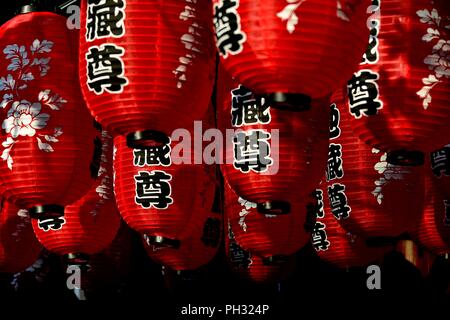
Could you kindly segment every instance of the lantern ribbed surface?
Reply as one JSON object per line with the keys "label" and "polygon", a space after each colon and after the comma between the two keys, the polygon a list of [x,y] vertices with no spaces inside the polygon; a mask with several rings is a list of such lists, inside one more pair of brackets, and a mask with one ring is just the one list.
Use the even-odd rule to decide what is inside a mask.
{"label": "lantern ribbed surface", "polygon": [[239,197],[226,182],[225,184],[225,219],[229,220],[232,229],[236,240],[243,249],[255,254],[265,257],[287,256],[294,253],[306,244],[310,236],[304,229],[304,225],[306,221],[306,214],[305,199],[293,198],[291,202],[292,205],[290,214],[271,215],[267,215],[259,213],[256,208],[256,204]]}
{"label": "lantern ribbed surface", "polygon": [[[155,237],[163,237],[173,240],[183,241],[192,235],[200,233],[203,228],[203,212],[210,212],[213,204],[215,183],[215,172],[212,166],[201,164],[174,164],[180,159],[178,155],[169,152],[167,155],[172,161],[170,165],[150,165],[144,163],[139,167],[134,152],[140,152],[127,147],[124,137],[118,136],[115,140],[116,153],[114,162],[115,176],[115,184],[114,188],[118,207],[122,217],[129,226],[140,233]],[[143,175],[155,180],[143,180],[142,184],[137,179]],[[149,205],[137,201],[137,199],[149,200]],[[138,188],[141,184],[143,189],[141,198]],[[157,179],[157,176],[164,175],[164,179]]]}
{"label": "lantern ribbed surface", "polygon": [[0,62],[0,79],[9,79],[9,85],[1,84],[3,100],[1,140],[2,144],[2,158],[0,162],[0,178],[6,188],[5,196],[22,208],[27,209],[31,207],[50,204],[62,206],[67,205],[77,200],[88,191],[93,182],[90,167],[93,156],[95,132],[92,119],[84,103],[79,85],[77,64],[78,32],[69,30],[66,26],[66,18],[44,11],[18,15],[0,27],[0,48],[3,53]]}
{"label": "lantern ribbed surface", "polygon": [[423,215],[420,223],[411,233],[412,236],[418,244],[437,255],[450,253],[450,199],[446,196],[442,194],[440,189],[431,179],[427,179],[427,189],[426,202]]}
{"label": "lantern ribbed surface", "polygon": [[[328,99],[312,101],[313,107],[308,111],[297,112],[272,108],[256,97],[250,91],[233,80],[225,70],[219,68],[219,75],[217,99],[218,111],[218,124],[221,131],[234,129],[233,141],[228,141],[224,146],[224,163],[221,168],[225,178],[238,195],[250,201],[260,203],[268,201],[285,201],[289,198],[294,198],[306,196],[320,180],[326,167],[326,158],[328,142],[328,126],[329,112],[325,107],[328,103]],[[270,160],[270,164],[264,166],[255,166],[251,165],[247,168],[242,167],[239,157],[246,157],[251,151],[258,154],[260,162]],[[259,134],[258,138],[271,134],[267,140],[267,148],[260,142],[259,148],[250,149],[255,132]],[[246,123],[245,119],[245,111],[253,104],[257,109],[250,112],[259,113],[256,123],[253,119]],[[244,147],[245,141],[240,139],[241,131],[245,133],[246,138],[250,141],[248,149]],[[235,115],[238,110],[242,115]],[[246,100],[241,105],[240,100]],[[249,120],[251,114],[247,113]]]}
{"label": "lantern ribbed surface", "polygon": [[[424,178],[424,168],[412,166],[398,166],[390,164],[386,161],[387,155],[383,152],[370,147],[353,134],[349,114],[345,112],[345,105],[341,90],[332,96],[332,112],[339,115],[338,120],[340,135],[330,140],[329,163],[327,171],[328,187],[325,193],[335,201],[334,211],[345,229],[355,234],[367,237],[396,237],[409,230],[419,222],[422,212],[425,191]],[[347,214],[341,213],[343,193],[347,200]],[[345,190],[333,196],[333,192],[338,184],[344,186]]]}
{"label": "lantern ribbed surface", "polygon": [[[447,105],[450,100],[448,38],[450,8],[447,0],[382,0],[378,22],[379,26],[378,37],[376,50],[378,60],[360,65],[360,72],[366,72],[365,77],[356,75],[348,83],[349,94],[353,92],[355,102],[349,101],[349,109],[355,108],[355,114],[352,125],[355,132],[363,140],[370,145],[386,152],[400,150],[430,152],[448,142],[449,136],[447,125],[450,118],[450,110]],[[374,107],[373,100],[379,107]]]}
{"label": "lantern ribbed surface", "polygon": [[145,248],[149,257],[158,263],[177,271],[190,270],[195,270],[205,265],[211,261],[217,253],[220,245],[222,232],[222,218],[220,214],[212,212],[207,212],[203,210],[199,210],[202,216],[203,229],[196,233],[192,233],[189,238],[183,241],[178,249],[167,247],[158,248],[146,242],[146,235],[142,236]]}
{"label": "lantern ribbed surface", "polygon": [[[318,98],[330,93],[347,80],[356,69],[367,42],[369,32],[366,27],[367,9],[371,1],[299,0],[268,0],[264,1],[246,0],[213,0],[213,7],[216,35],[216,44],[226,69],[244,85],[258,94],[277,92],[303,94],[314,98]],[[235,24],[227,23],[227,18]]]}
{"label": "lantern ribbed surface", "polygon": [[34,235],[30,219],[27,216],[19,215],[19,208],[12,204],[7,202],[5,198],[2,198],[0,217],[0,273],[15,273],[23,271],[34,263],[38,258],[41,252],[42,248]]}
{"label": "lantern ribbed surface", "polygon": [[227,257],[227,261],[229,266],[232,271],[244,279],[246,279],[258,283],[266,283],[275,282],[283,278],[286,267],[286,263],[280,264],[270,264],[264,263],[263,259],[257,255],[252,254],[241,247],[236,241],[230,223],[228,223],[228,231],[225,235],[225,250]]}
{"label": "lantern ribbed surface", "polygon": [[[116,21],[116,26],[120,26],[122,33],[118,35],[109,34],[98,36],[99,29],[87,27],[92,19],[97,21],[102,19],[101,13],[88,15],[87,0],[82,0],[81,12],[80,53],[80,79],[84,96],[92,113],[98,121],[112,131],[114,135],[126,135],[137,131],[152,130],[161,132],[169,136],[174,129],[187,127],[194,119],[200,119],[207,110],[214,80],[215,61],[210,2],[206,0],[192,1],[128,1],[119,8],[113,8],[124,19]],[[97,79],[90,77],[88,67],[101,60],[90,59],[89,54],[92,47],[104,46],[115,46],[124,52],[120,57],[122,64],[121,70],[123,74],[117,82],[123,85],[119,90],[98,87],[98,92],[87,84],[89,80],[93,84]],[[89,9],[93,12],[98,9],[92,2]]]}
{"label": "lantern ribbed surface", "polygon": [[62,224],[46,223],[46,219],[33,219],[33,228],[36,235],[39,240],[48,250],[61,255],[76,254],[91,255],[99,252],[109,246],[114,239],[119,229],[121,220],[117,209],[113,191],[112,162],[113,145],[112,138],[104,130],[102,133],[102,147],[101,164],[97,181],[88,192],[79,200],[65,207],[65,216],[57,219],[65,219]]}
{"label": "lantern ribbed surface", "polygon": [[[332,214],[328,199],[324,196],[323,201],[323,217],[317,217],[316,224],[312,233],[312,243],[319,257],[325,261],[333,264],[341,268],[358,267],[364,266],[381,258],[384,254],[390,250],[390,246],[378,247],[368,247],[366,244],[366,238],[348,231],[341,226],[336,218]],[[322,246],[318,238],[327,243]],[[315,190],[325,192],[327,191],[323,189]],[[323,238],[323,232],[325,235]]]}

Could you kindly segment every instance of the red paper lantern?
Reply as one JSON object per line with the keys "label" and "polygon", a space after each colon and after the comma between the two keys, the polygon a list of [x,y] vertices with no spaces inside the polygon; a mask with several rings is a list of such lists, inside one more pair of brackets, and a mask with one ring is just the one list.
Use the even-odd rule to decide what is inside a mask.
{"label": "red paper lantern", "polygon": [[6,189],[5,196],[20,207],[29,210],[31,216],[46,214],[54,216],[63,214],[64,206],[74,202],[89,190],[97,174],[92,163],[93,159],[94,139],[96,134],[91,117],[83,101],[78,81],[77,55],[78,47],[78,32],[69,30],[66,26],[66,18],[49,12],[33,12],[18,15],[0,27],[0,47],[4,55],[0,62],[0,90],[3,97],[2,105],[2,129],[0,135],[1,142],[0,179]]}
{"label": "red paper lantern", "polygon": [[228,224],[228,232],[225,236],[225,250],[231,270],[235,272],[243,278],[258,283],[276,282],[285,277],[287,267],[291,265],[289,262],[285,263],[273,264],[267,263],[264,259],[245,250],[237,243],[229,221]]}
{"label": "red paper lantern", "polygon": [[48,218],[33,220],[33,228],[36,235],[39,240],[48,250],[64,256],[68,264],[83,264],[87,263],[90,255],[99,252],[105,248],[112,242],[115,237],[120,225],[120,217],[117,209],[113,192],[112,161],[112,154],[113,148],[112,138],[103,130],[103,148],[101,166],[99,170],[100,174],[98,181],[87,194],[73,204],[66,206],[64,217]]}
{"label": "red paper lantern", "polygon": [[320,258],[341,268],[358,267],[364,266],[382,257],[390,249],[388,246],[378,247],[371,247],[367,246],[365,238],[344,229],[333,215],[328,199],[324,194],[324,190],[319,188],[314,191],[315,203],[313,214],[317,218],[312,228],[311,241],[313,246]]}
{"label": "red paper lantern", "polygon": [[427,179],[427,188],[426,203],[421,221],[419,225],[411,233],[416,242],[430,251],[438,255],[450,253],[450,199],[442,194],[439,187],[429,179]]}
{"label": "red paper lantern", "polygon": [[145,234],[143,236],[144,243],[148,256],[158,263],[177,271],[193,270],[197,269],[211,261],[217,253],[220,244],[222,231],[222,216],[218,213],[210,212],[200,209],[199,212],[203,225],[203,229],[191,234],[188,238],[182,241],[179,248],[153,246],[152,238]]}
{"label": "red paper lantern", "polygon": [[393,164],[421,165],[424,161],[424,152],[430,152],[444,145],[450,139],[447,124],[450,120],[450,110],[447,105],[450,100],[449,38],[450,10],[447,0],[375,0],[377,9],[371,21],[372,27],[370,43],[359,71],[355,73],[348,83],[349,100],[348,105],[353,121],[353,129],[360,138],[373,147],[388,152],[387,161]]}
{"label": "red paper lantern", "polygon": [[120,1],[108,4],[83,0],[81,10],[80,57],[80,79],[84,96],[92,113],[99,122],[116,135],[126,135],[129,147],[141,147],[151,144],[166,144],[170,135],[174,129],[185,128],[191,124],[194,119],[200,119],[207,110],[214,80],[215,62],[210,2],[206,0],[190,1]]}
{"label": "red paper lantern", "polygon": [[0,273],[15,273],[23,271],[37,260],[42,249],[33,232],[30,220],[26,215],[22,215],[18,208],[12,204],[8,203],[3,197],[2,199],[0,217]]}
{"label": "red paper lantern", "polygon": [[424,183],[424,167],[399,166],[388,163],[386,154],[370,147],[353,135],[349,114],[344,111],[345,100],[340,90],[332,97],[330,131],[330,146],[328,156],[328,164],[326,177],[328,181],[327,192],[330,201],[332,213],[338,219],[345,229],[353,233],[367,237],[396,237],[409,230],[419,222],[422,212],[425,188]]}
{"label": "red paper lantern", "polygon": [[264,94],[274,104],[278,103],[282,106],[290,105],[295,107],[308,108],[310,100],[330,94],[347,80],[356,69],[367,42],[369,33],[366,23],[368,16],[366,12],[371,1],[353,0],[292,0],[280,1],[268,0],[264,1],[240,0],[213,0],[213,6],[216,43],[223,64],[233,77],[237,78],[239,82],[257,94]]}
{"label": "red paper lantern", "polygon": [[[291,205],[288,200],[294,198],[305,196],[312,190],[322,177],[325,167],[328,142],[328,134],[329,112],[324,106],[329,104],[328,99],[313,101],[313,105],[321,106],[308,111],[299,112],[283,110],[272,107],[265,98],[258,98],[250,91],[237,83],[221,68],[219,72],[218,90],[217,97],[219,127],[226,135],[228,141],[224,149],[225,155],[224,163],[221,168],[225,178],[238,195],[250,201],[258,203],[258,211],[275,214],[280,213],[289,213]],[[227,132],[233,130],[231,135]]]}
{"label": "red paper lantern", "polygon": [[115,140],[116,151],[114,163],[115,175],[115,191],[117,203],[121,216],[130,227],[143,234],[147,235],[152,245],[179,248],[189,238],[194,234],[200,234],[203,229],[203,222],[204,212],[210,212],[212,207],[214,198],[215,176],[214,167],[206,165],[201,165],[181,163],[181,154],[172,152],[173,144],[169,144],[145,149],[131,149],[127,148],[125,139],[119,135]]}
{"label": "red paper lantern", "polygon": [[284,262],[287,258],[287,256],[293,254],[307,243],[310,237],[309,233],[305,231],[304,225],[306,221],[306,207],[303,199],[296,198],[290,199],[291,207],[291,213],[287,215],[270,215],[257,212],[257,204],[246,200],[238,196],[226,182],[225,184],[225,219],[229,221],[236,240],[243,249],[260,256],[268,263],[273,262]]}

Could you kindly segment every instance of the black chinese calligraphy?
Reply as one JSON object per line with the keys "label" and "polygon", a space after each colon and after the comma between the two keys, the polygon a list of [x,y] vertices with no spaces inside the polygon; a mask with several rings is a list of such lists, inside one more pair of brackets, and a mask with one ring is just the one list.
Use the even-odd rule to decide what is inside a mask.
{"label": "black chinese calligraphy", "polygon": [[105,89],[110,93],[120,93],[123,91],[123,87],[128,84],[128,80],[124,75],[124,64],[121,57],[124,55],[124,49],[114,44],[106,44],[108,45],[94,46],[90,47],[86,54],[87,70],[87,84],[90,91],[94,91],[98,95],[103,93]]}
{"label": "black chinese calligraphy", "polygon": [[364,53],[361,64],[374,64],[378,62],[379,58],[379,53],[378,49],[379,45],[379,40],[378,38],[380,30],[380,5],[379,0],[372,0],[372,5],[369,7],[368,12],[372,12],[372,14],[368,21],[369,25],[368,26],[370,31],[369,36],[369,43],[365,53]]}
{"label": "black chinese calligraphy", "polygon": [[155,170],[150,172],[144,171],[139,171],[138,175],[134,175],[135,183],[135,203],[144,208],[149,208],[153,207],[159,209],[166,209],[173,203],[173,199],[171,197],[172,190],[170,182],[172,180],[172,176],[164,171]]}
{"label": "black chinese calligraphy", "polygon": [[329,126],[330,136],[330,141],[339,137],[341,133],[340,124],[340,112],[335,103],[334,103],[330,105],[330,122]]}
{"label": "black chinese calligraphy", "polygon": [[433,152],[430,155],[431,168],[433,173],[436,177],[441,177],[442,175],[449,176],[450,176],[450,146],[447,146],[443,148]]}
{"label": "black chinese calligraphy", "polygon": [[325,251],[329,249],[330,243],[327,238],[326,227],[325,223],[320,222],[316,222],[312,231],[311,236],[313,246],[316,251]]}
{"label": "black chinese calligraphy", "polygon": [[317,202],[315,208],[315,216],[318,218],[323,218],[325,214],[324,211],[323,192],[321,189],[316,189],[313,193],[313,195]]}
{"label": "black chinese calligraphy", "polygon": [[86,41],[92,41],[96,39],[110,37],[120,37],[124,35],[125,29],[124,25],[125,9],[126,4],[124,0],[87,0],[86,37]]}
{"label": "black chinese calligraphy", "polygon": [[271,153],[269,141],[271,137],[270,133],[266,132],[263,130],[251,130],[247,131],[236,132],[233,140],[234,150],[234,155],[233,166],[245,174],[251,170],[258,173],[267,171],[269,166],[273,164],[273,159],[270,157]]}
{"label": "black chinese calligraphy", "polygon": [[142,167],[147,166],[157,166],[155,165],[170,166],[171,164],[171,159],[170,155],[171,149],[170,144],[166,144],[162,146],[154,146],[148,147],[144,149],[133,149],[134,159],[134,166]]}
{"label": "black chinese calligraphy", "polygon": [[331,143],[329,146],[328,158],[327,169],[327,181],[338,179],[342,178],[344,175],[343,165],[342,152],[342,146],[341,144],[337,144]]}
{"label": "black chinese calligraphy", "polygon": [[341,219],[345,219],[349,217],[351,212],[351,208],[347,202],[347,197],[345,193],[345,185],[340,184],[335,182],[332,186],[328,186],[328,195],[330,203],[331,210],[336,219],[340,220]]}
{"label": "black chinese calligraphy", "polygon": [[215,29],[216,43],[220,55],[227,59],[228,54],[237,54],[241,52],[243,48],[243,44],[246,40],[246,35],[241,29],[239,13],[236,11],[239,6],[239,0],[222,0],[218,5],[214,5],[214,14],[213,21]]}
{"label": "black chinese calligraphy", "polygon": [[348,83],[349,111],[355,118],[359,119],[362,115],[367,116],[377,115],[379,109],[383,108],[383,103],[379,99],[379,89],[376,81],[379,79],[378,73],[368,70],[361,70],[354,74]]}
{"label": "black chinese calligraphy", "polygon": [[240,127],[244,124],[265,124],[270,123],[271,119],[269,101],[263,97],[256,98],[251,91],[244,87],[245,86],[240,85],[239,87],[231,91],[232,97],[232,106],[231,110],[232,118],[232,126],[236,127]]}
{"label": "black chinese calligraphy", "polygon": [[38,221],[38,227],[42,230],[46,232],[50,231],[48,230],[52,230],[54,231],[62,229],[63,225],[67,222],[66,221],[64,217],[55,217],[53,218],[39,218]]}

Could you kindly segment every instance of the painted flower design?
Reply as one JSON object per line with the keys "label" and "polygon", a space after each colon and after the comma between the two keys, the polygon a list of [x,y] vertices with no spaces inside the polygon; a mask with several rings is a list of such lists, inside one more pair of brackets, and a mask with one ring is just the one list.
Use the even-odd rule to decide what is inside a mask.
{"label": "painted flower design", "polygon": [[36,102],[31,102],[22,98],[21,92],[27,89],[30,82],[36,79],[36,77],[45,77],[50,69],[49,63],[51,58],[44,55],[50,53],[53,46],[53,41],[35,39],[28,48],[24,45],[11,44],[6,46],[3,51],[5,58],[11,62],[6,69],[8,73],[5,77],[0,77],[0,91],[4,91],[3,98],[0,104],[0,109],[5,109],[9,108],[2,123],[2,128],[6,133],[6,140],[2,142],[3,151],[0,157],[7,162],[8,169],[12,170],[13,166],[13,160],[11,152],[16,142],[22,137],[35,137],[39,150],[46,152],[53,152],[54,150],[51,144],[59,142],[58,138],[63,132],[61,127],[54,128],[52,133],[48,132],[47,123],[50,118],[50,114],[41,111],[44,107],[55,111],[60,110],[67,101],[57,94],[48,89],[40,91]]}
{"label": "painted flower design", "polygon": [[437,85],[443,81],[443,78],[450,78],[450,40],[445,38],[447,35],[450,28],[450,18],[448,17],[442,18],[434,7],[430,12],[428,9],[418,10],[416,13],[420,19],[420,23],[428,24],[427,33],[422,36],[422,41],[430,43],[431,42],[438,41],[433,46],[431,54],[425,57],[424,62],[433,73],[426,78],[422,79],[423,86],[416,94],[423,99],[423,108],[427,109],[432,101],[431,90]]}
{"label": "painted flower design", "polygon": [[31,103],[25,100],[19,101],[15,101],[7,114],[7,118],[2,122],[2,127],[6,132],[11,134],[12,138],[16,138],[19,136],[27,136],[31,137],[35,135],[36,131],[45,127],[49,118],[49,115],[41,112],[42,107],[40,102]]}
{"label": "painted flower design", "polygon": [[287,3],[285,7],[281,11],[277,13],[277,17],[281,19],[282,21],[286,21],[286,28],[288,32],[292,34],[294,32],[299,21],[299,19],[296,13],[296,10],[307,0],[286,0]]}

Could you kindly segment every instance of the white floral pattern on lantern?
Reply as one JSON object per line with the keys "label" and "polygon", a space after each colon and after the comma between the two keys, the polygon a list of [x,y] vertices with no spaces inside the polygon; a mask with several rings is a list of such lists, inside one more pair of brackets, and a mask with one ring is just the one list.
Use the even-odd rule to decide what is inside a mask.
{"label": "white floral pattern on lantern", "polygon": [[299,21],[298,17],[296,14],[296,10],[307,0],[286,0],[287,3],[283,10],[277,13],[277,17],[279,17],[282,21],[286,21],[286,28],[288,32],[292,34],[294,32]]}
{"label": "white floral pattern on lantern", "polygon": [[[245,221],[248,214],[252,213],[252,210],[257,208],[257,204],[246,200],[240,197],[238,199],[238,203],[243,207],[242,209],[239,213],[240,218],[239,221],[239,225],[245,233],[247,230],[247,226],[246,221]],[[277,217],[277,215],[263,214],[267,218],[273,218]]]}
{"label": "white floral pattern on lantern", "polygon": [[47,89],[42,91],[38,94],[37,101],[31,102],[21,97],[21,91],[27,89],[29,83],[38,77],[45,77],[50,69],[49,63],[51,58],[43,55],[51,52],[53,46],[53,42],[46,40],[41,41],[36,38],[28,49],[23,45],[20,46],[16,44],[8,45],[4,48],[3,52],[6,58],[10,63],[7,67],[8,74],[4,77],[0,77],[0,91],[4,91],[3,97],[0,106],[3,109],[9,108],[2,123],[2,128],[6,133],[6,140],[2,142],[3,151],[1,155],[2,160],[7,162],[7,166],[11,171],[13,167],[13,160],[11,155],[11,151],[15,143],[22,137],[35,137],[39,149],[45,152],[53,152],[54,150],[51,144],[59,141],[58,138],[63,132],[61,127],[54,128],[51,134],[42,132],[46,127],[50,117],[49,113],[43,112],[43,108],[47,107],[51,110],[59,110],[67,101],[58,95]]}
{"label": "white floral pattern on lantern", "polygon": [[423,87],[417,93],[418,96],[423,99],[423,108],[427,109],[431,103],[432,100],[431,91],[435,86],[442,82],[442,78],[450,78],[450,40],[442,38],[447,35],[450,28],[450,17],[442,18],[434,7],[431,12],[427,9],[419,10],[415,13],[420,17],[420,22],[430,25],[427,29],[427,33],[421,38],[425,42],[436,42],[432,49],[432,54],[428,55],[424,60],[424,62],[433,73],[426,78],[422,78]]}
{"label": "white floral pattern on lantern", "polygon": [[[380,158],[380,161],[375,164],[374,169],[376,171],[380,174],[380,178],[375,181],[375,188],[372,192],[372,195],[377,199],[377,203],[381,205],[384,197],[383,192],[383,188],[392,180],[402,180],[405,174],[412,172],[407,167],[403,166],[399,166],[393,165],[387,162],[387,153],[383,153]],[[380,153],[380,150],[373,148],[372,153],[376,154]]]}

